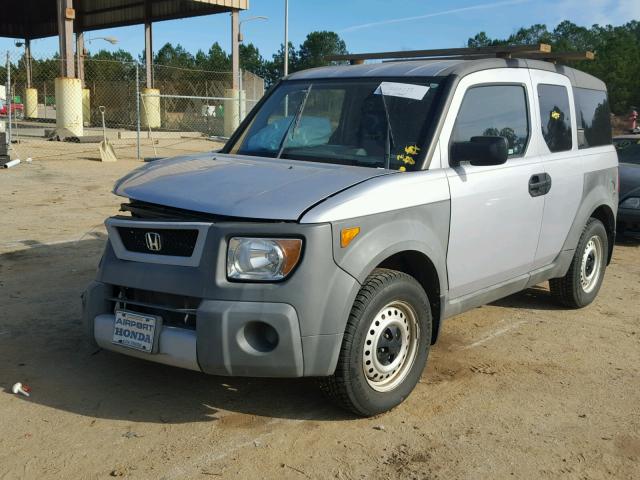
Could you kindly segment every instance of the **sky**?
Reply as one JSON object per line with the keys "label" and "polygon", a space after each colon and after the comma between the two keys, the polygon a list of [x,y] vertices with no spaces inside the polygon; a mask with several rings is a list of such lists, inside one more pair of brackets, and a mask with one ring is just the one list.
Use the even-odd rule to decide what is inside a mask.
{"label": "sky", "polygon": [[[289,0],[289,39],[296,46],[303,42],[308,33],[315,30],[335,30],[345,41],[350,52],[365,52],[456,47],[466,46],[466,40],[482,30],[492,37],[506,37],[521,27],[537,23],[547,24],[551,29],[561,21],[567,19],[579,25],[606,24],[619,25],[640,17],[640,0],[450,0],[446,2],[429,0]],[[205,51],[217,40],[225,50],[230,51],[230,14],[209,16],[155,23],[153,27],[154,49],[158,49],[166,42],[178,43],[194,54],[199,48]],[[249,21],[241,25],[245,43],[254,43],[265,58],[270,58],[284,41],[284,0],[250,0],[250,9],[241,13],[240,20],[255,16],[267,16],[268,20]],[[125,49],[137,56],[144,48],[143,25],[90,32],[85,37],[113,36],[120,40],[115,47],[99,39],[91,40],[86,47],[91,51]],[[32,41],[33,56],[37,58],[53,54],[58,48],[57,37]],[[8,51],[18,54],[22,51],[9,39],[0,39],[0,52]]]}

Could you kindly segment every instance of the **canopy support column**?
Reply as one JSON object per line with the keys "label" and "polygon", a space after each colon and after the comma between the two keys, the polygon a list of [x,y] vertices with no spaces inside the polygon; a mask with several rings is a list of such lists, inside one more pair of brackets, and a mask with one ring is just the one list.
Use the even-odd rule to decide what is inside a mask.
{"label": "canopy support column", "polygon": [[239,81],[240,70],[239,65],[239,10],[233,10],[231,13],[231,28],[232,72],[232,89],[237,90],[240,88]]}
{"label": "canopy support column", "polygon": [[60,73],[62,78],[75,78],[75,68],[73,54],[73,24],[75,17],[75,11],[73,8],[73,0],[57,0],[58,10],[58,28],[59,44],[61,64]]}

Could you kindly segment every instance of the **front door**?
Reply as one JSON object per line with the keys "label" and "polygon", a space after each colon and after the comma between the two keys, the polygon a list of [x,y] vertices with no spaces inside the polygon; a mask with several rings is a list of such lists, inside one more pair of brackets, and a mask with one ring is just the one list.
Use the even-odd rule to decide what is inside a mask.
{"label": "front door", "polygon": [[[451,193],[451,223],[447,262],[449,282],[449,299],[455,299],[525,275],[531,270],[540,232],[545,197],[536,186],[545,179],[536,148],[532,148],[530,143],[533,121],[530,108],[534,105],[528,70],[501,69],[481,72],[467,76],[459,83],[441,138],[450,140],[442,150]],[[466,162],[449,167],[450,146],[455,142],[469,141],[476,136],[502,136],[507,138],[509,157],[505,164],[492,166],[474,166]]]}

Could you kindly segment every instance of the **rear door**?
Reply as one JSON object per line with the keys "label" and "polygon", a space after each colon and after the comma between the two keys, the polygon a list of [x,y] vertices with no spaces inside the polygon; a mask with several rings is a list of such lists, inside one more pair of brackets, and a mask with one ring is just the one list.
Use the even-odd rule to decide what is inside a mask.
{"label": "rear door", "polygon": [[601,168],[602,147],[588,150],[579,150],[578,133],[572,86],[569,78],[557,73],[531,69],[530,73],[536,94],[534,112],[539,116],[540,128],[533,133],[540,146],[540,158],[552,185],[550,190],[546,195],[540,239],[534,263],[534,268],[541,268],[551,263],[561,251],[579,207],[583,192],[584,173]]}
{"label": "rear door", "polygon": [[[447,264],[451,299],[458,298],[527,274],[531,270],[539,237],[545,196],[530,193],[530,184],[543,175],[537,150],[530,145],[534,121],[531,112],[534,103],[529,74],[526,69],[496,69],[471,74],[462,79],[455,93],[443,130],[442,161],[449,181],[451,197],[451,221]],[[472,136],[506,136],[509,146],[509,158],[505,164],[493,166],[474,166],[464,162],[457,166],[450,166],[449,158],[452,142],[469,141]]]}

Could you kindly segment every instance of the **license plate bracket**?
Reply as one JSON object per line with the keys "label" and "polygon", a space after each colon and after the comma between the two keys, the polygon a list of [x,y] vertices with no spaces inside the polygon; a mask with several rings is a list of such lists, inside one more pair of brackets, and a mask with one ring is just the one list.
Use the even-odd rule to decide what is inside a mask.
{"label": "license plate bracket", "polygon": [[115,317],[112,341],[113,344],[150,354],[157,353],[158,349],[159,332],[162,330],[162,317],[155,315],[151,315],[125,310],[115,310]]}

